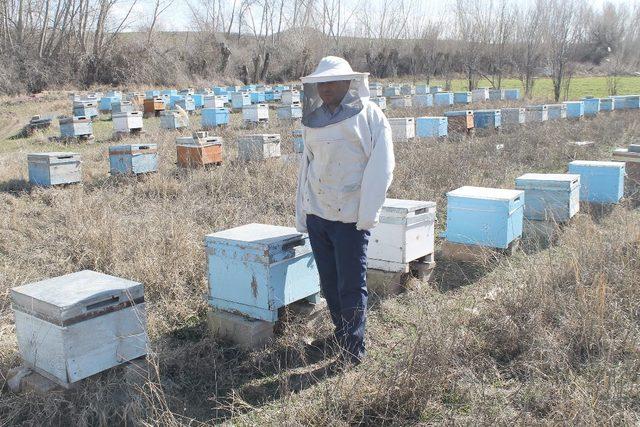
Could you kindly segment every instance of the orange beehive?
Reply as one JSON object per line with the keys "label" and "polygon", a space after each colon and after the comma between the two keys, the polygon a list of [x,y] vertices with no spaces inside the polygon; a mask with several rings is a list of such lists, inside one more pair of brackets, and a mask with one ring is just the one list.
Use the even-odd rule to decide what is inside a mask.
{"label": "orange beehive", "polygon": [[145,115],[159,115],[159,112],[165,110],[165,104],[163,99],[158,97],[154,97],[153,99],[144,99],[144,111]]}
{"label": "orange beehive", "polygon": [[188,168],[195,168],[214,164],[218,165],[222,164],[222,138],[213,136],[209,136],[207,132],[195,132],[192,137],[180,137],[176,139],[177,155],[177,162],[178,166]]}

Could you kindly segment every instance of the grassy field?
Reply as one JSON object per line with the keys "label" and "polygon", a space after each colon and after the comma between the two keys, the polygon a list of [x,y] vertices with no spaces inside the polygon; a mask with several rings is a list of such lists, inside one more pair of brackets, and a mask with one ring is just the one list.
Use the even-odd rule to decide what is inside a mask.
{"label": "grassy field", "polygon": [[[225,138],[225,165],[209,170],[180,170],[175,165],[175,133],[160,130],[157,119],[145,119],[146,134],[138,140],[159,144],[160,171],[143,179],[112,179],[108,172],[108,154],[112,125],[105,117],[95,124],[96,143],[63,145],[48,141],[58,127],[24,138],[16,135],[31,114],[70,111],[66,94],[50,93],[41,98],[0,99],[0,264],[0,425],[201,425],[226,422],[238,425],[283,425],[548,424],[637,424],[640,420],[640,327],[638,309],[640,302],[640,215],[635,194],[607,213],[584,210],[562,230],[556,243],[549,247],[528,242],[515,255],[475,267],[442,260],[437,239],[436,270],[429,284],[411,280],[409,293],[389,298],[372,298],[367,335],[369,356],[365,364],[339,375],[329,370],[333,359],[310,354],[308,341],[329,335],[328,317],[313,325],[300,321],[289,324],[271,345],[248,353],[208,333],[205,324],[207,280],[203,238],[208,233],[252,222],[293,225],[297,161],[235,162],[237,136],[252,131],[242,128],[237,113],[219,134]],[[76,391],[45,396],[11,394],[6,385],[6,372],[20,363],[9,297],[10,287],[87,268],[142,282],[149,302],[150,374],[115,369],[84,382]],[[395,144],[397,167],[389,197],[436,201],[438,208],[437,232],[444,230],[447,191],[465,185],[513,188],[515,178],[525,172],[564,172],[571,159],[610,159],[612,148],[635,142],[640,136],[638,111],[601,115],[592,119],[519,126],[496,134],[454,135],[439,141],[423,139]],[[71,150],[83,153],[83,185],[52,189],[31,188],[27,181],[27,152]],[[267,131],[283,135],[283,153],[292,154],[291,124],[274,120]],[[442,109],[388,110],[391,117],[440,114]],[[576,148],[567,141],[595,140],[594,148]],[[194,116],[191,128],[198,129],[199,117]]]}

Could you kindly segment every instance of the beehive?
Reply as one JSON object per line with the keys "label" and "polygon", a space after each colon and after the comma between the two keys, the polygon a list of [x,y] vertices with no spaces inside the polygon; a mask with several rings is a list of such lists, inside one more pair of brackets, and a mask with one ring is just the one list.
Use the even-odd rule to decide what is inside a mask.
{"label": "beehive", "polygon": [[576,119],[581,119],[584,115],[584,103],[581,101],[566,101],[562,103],[567,106],[567,118]]}
{"label": "beehive", "polygon": [[127,93],[126,100],[131,102],[136,106],[142,106],[144,102],[145,96],[145,94],[141,92],[132,92],[128,94]]}
{"label": "beehive", "polygon": [[[224,95],[226,96],[228,92],[227,89],[228,88],[220,87],[213,87],[213,93],[216,95]],[[235,92],[235,89],[234,90]]]}
{"label": "beehive", "polygon": [[638,95],[628,95],[626,96],[625,97],[625,105],[626,109],[640,109],[640,96]]}
{"label": "beehive", "polygon": [[400,89],[402,90],[400,91],[402,95],[414,95],[415,93],[415,88],[413,85],[409,84],[403,84]]}
{"label": "beehive", "polygon": [[447,136],[448,132],[448,121],[447,117],[417,117],[416,120],[416,136],[421,137],[440,137]]}
{"label": "beehive", "polygon": [[448,106],[453,105],[454,100],[454,96],[452,92],[438,92],[433,94],[434,98],[434,105],[439,106]]}
{"label": "beehive", "polygon": [[195,101],[194,101],[193,97],[189,95],[190,96],[185,96],[179,99],[175,99],[173,104],[172,109],[176,109],[176,105],[177,106],[181,107],[184,111],[190,112],[194,112],[196,109]]}
{"label": "beehive", "polygon": [[448,133],[465,133],[469,132],[474,129],[474,114],[472,110],[465,110],[461,111],[449,111],[444,113],[444,115],[447,119],[448,125]]}
{"label": "beehive", "polygon": [[167,96],[169,97],[178,95],[178,93],[177,89],[165,89],[160,91],[162,96]]}
{"label": "beehive", "polygon": [[251,105],[251,98],[249,93],[245,92],[233,92],[231,95],[231,102],[232,108],[238,110],[242,109],[247,106]]}
{"label": "beehive", "polygon": [[292,131],[293,141],[293,151],[296,153],[303,153],[304,149],[304,133],[302,129],[295,129]]}
{"label": "beehive", "polygon": [[275,101],[275,92],[273,91],[265,91],[265,102],[271,102]]}
{"label": "beehive", "polygon": [[117,101],[112,104],[112,114],[117,113],[132,112],[136,111],[135,105],[130,101]]}
{"label": "beehive", "polygon": [[587,97],[582,100],[584,104],[584,115],[587,116],[595,116],[599,113],[600,109],[600,98]]}
{"label": "beehive", "polygon": [[243,91],[247,91],[247,92],[251,91],[255,91],[257,88],[258,87],[254,84],[250,84],[242,86],[240,90]]}
{"label": "beehive", "polygon": [[430,86],[429,90],[431,94],[434,94],[439,93],[444,91],[444,88],[440,86]]}
{"label": "beehive", "polygon": [[159,115],[160,111],[165,111],[165,100],[161,97],[153,97],[155,98],[148,99],[148,98],[144,100],[144,113],[147,115]]}
{"label": "beehive", "polygon": [[302,119],[302,107],[300,103],[295,103],[288,105],[284,105],[278,108],[277,113],[277,118],[283,120]]}
{"label": "beehive", "polygon": [[503,108],[500,110],[501,114],[501,122],[502,126],[507,125],[522,124],[526,122],[526,112],[524,108]]}
{"label": "beehive", "polygon": [[379,83],[373,83],[373,82],[369,84],[370,97],[379,97],[383,96],[383,85]]}
{"label": "beehive", "polygon": [[412,97],[412,103],[414,107],[432,107],[433,105],[433,95],[431,94],[417,94]]}
{"label": "beehive", "polygon": [[93,128],[91,120],[87,117],[82,116],[78,117],[63,117],[65,116],[59,118],[59,124],[61,136],[63,138],[93,137]]}
{"label": "beehive", "polygon": [[625,168],[626,178],[631,187],[637,187],[640,186],[640,145],[636,144],[630,144],[627,149],[620,148],[615,150],[613,154],[613,160],[625,162]]}
{"label": "beehive", "polygon": [[195,132],[191,137],[179,137],[176,139],[177,161],[177,166],[188,168],[201,167],[213,164],[222,164],[223,146],[223,141],[221,137],[209,135],[208,132]]}
{"label": "beehive", "polygon": [[569,221],[579,210],[580,175],[574,174],[549,174],[527,173],[517,178],[515,182],[516,189],[525,191],[524,219],[562,223]]}
{"label": "beehive", "polygon": [[201,127],[205,129],[213,128],[219,126],[227,125],[229,122],[229,109],[225,108],[204,108],[201,113]]}
{"label": "beehive", "polygon": [[384,88],[384,96],[386,97],[399,96],[401,95],[401,91],[400,87],[396,86],[391,86],[391,85]]}
{"label": "beehive", "polygon": [[261,91],[252,91],[254,92],[250,92],[250,96],[252,104],[258,103],[262,103],[266,102],[265,92]]}
{"label": "beehive", "polygon": [[501,121],[501,114],[500,110],[495,110],[474,110],[474,124],[475,128],[496,129],[500,128],[502,124]]}
{"label": "beehive", "polygon": [[610,98],[600,98],[600,110],[603,111],[608,112],[616,110],[615,101],[613,98],[609,97]]}
{"label": "beehive", "polygon": [[162,111],[160,117],[160,127],[164,129],[173,130],[185,128],[189,127],[189,118],[187,115],[183,115],[177,112],[173,111]]}
{"label": "beehive", "polygon": [[115,132],[124,133],[135,132],[139,132],[143,130],[143,116],[141,112],[136,111],[132,112],[112,113],[112,120]]}
{"label": "beehive", "polygon": [[20,353],[25,363],[44,376],[65,387],[100,372],[145,355],[147,351],[146,316],[143,285],[139,283],[92,271],[86,270],[17,287],[11,290],[12,308],[15,315],[16,332]]}
{"label": "beehive", "polygon": [[128,144],[124,145],[112,146],[109,149],[110,171],[111,175],[128,174],[138,175],[157,171],[158,163],[157,144]]}
{"label": "beehive", "polygon": [[200,109],[204,108],[204,98],[206,95],[201,93],[197,93],[193,95],[192,96],[196,109]]}
{"label": "beehive", "polygon": [[580,174],[580,200],[597,204],[613,204],[618,203],[623,196],[624,192],[624,186],[625,164],[620,162],[602,161],[592,161],[576,160],[569,163],[569,174]]}
{"label": "beehive", "polygon": [[241,160],[262,160],[270,158],[280,157],[281,150],[280,149],[281,138],[279,134],[255,134],[253,135],[244,135],[239,138],[238,143],[238,155]]}
{"label": "beehive", "polygon": [[510,88],[512,89],[504,89],[504,99],[507,100],[519,100],[520,98],[520,89],[514,88]]}
{"label": "beehive", "polygon": [[525,106],[526,123],[544,122],[548,120],[548,109],[547,105],[535,105],[531,106]]}
{"label": "beehive", "polygon": [[269,119],[269,110],[267,104],[254,104],[243,107],[242,112],[243,120],[246,124],[248,122],[252,123],[267,122]]}
{"label": "beehive", "polygon": [[547,104],[547,114],[548,120],[554,120],[563,119],[567,117],[567,105],[563,103],[559,104]]}
{"label": "beehive", "polygon": [[429,85],[421,84],[419,84],[415,86],[415,94],[418,95],[431,94]]}
{"label": "beehive", "polygon": [[434,227],[436,212],[436,202],[392,199],[386,199],[381,209],[379,223],[371,232],[368,249],[368,267],[385,271],[404,271],[406,264],[434,253]]}
{"label": "beehive", "polygon": [[475,89],[471,91],[472,93],[472,101],[475,102],[484,102],[488,100],[489,100],[489,89],[487,88],[478,88],[480,89]]}
{"label": "beehive", "polygon": [[148,90],[146,91],[145,92],[145,99],[151,99],[162,96],[159,90]]}
{"label": "beehive", "polygon": [[400,95],[398,96],[393,96],[389,97],[390,106],[393,108],[411,108],[412,106],[412,97],[409,95]]}
{"label": "beehive", "polygon": [[612,98],[615,104],[615,110],[624,110],[628,109],[626,96],[613,96],[610,98]]}
{"label": "beehive", "polygon": [[388,120],[391,126],[392,138],[394,142],[405,142],[415,137],[415,119],[412,117],[407,117],[403,118],[389,118]]}
{"label": "beehive", "polygon": [[494,101],[506,100],[505,99],[505,91],[502,89],[489,89],[489,100]]}
{"label": "beehive", "polygon": [[120,97],[110,96],[105,96],[100,99],[99,106],[100,113],[101,112],[107,113],[112,111],[112,104],[121,100],[121,98]]}
{"label": "beehive", "polygon": [[79,100],[81,101],[75,101],[73,105],[73,116],[80,117],[87,117],[93,119],[99,115],[97,103],[93,101],[85,101]]}
{"label": "beehive", "polygon": [[33,185],[49,187],[54,185],[69,184],[81,182],[81,158],[80,154],[71,152],[51,152],[47,153],[38,153],[28,154],[27,158],[28,164],[29,182]]}
{"label": "beehive", "polygon": [[289,105],[295,103],[300,103],[301,99],[300,92],[296,90],[286,90],[281,92],[281,103],[285,105]]}
{"label": "beehive", "polygon": [[370,98],[371,101],[377,105],[382,110],[386,110],[386,98],[382,96],[380,97],[376,97]]}
{"label": "beehive", "polygon": [[206,95],[204,98],[204,108],[224,108],[225,104],[227,101],[227,97],[223,95]]}
{"label": "beehive", "polygon": [[465,186],[447,193],[447,202],[446,239],[451,242],[456,243],[506,249],[511,243],[522,235],[523,215],[525,196],[523,191],[515,190]]}
{"label": "beehive", "polygon": [[454,92],[454,103],[457,104],[468,104],[472,102],[472,93],[470,92]]}
{"label": "beehive", "polygon": [[226,88],[226,92],[229,93],[236,92],[240,92],[242,89],[242,87],[237,85],[233,86],[227,86]]}
{"label": "beehive", "polygon": [[205,241],[208,263],[209,295],[209,304],[215,309],[242,314],[251,318],[274,322],[278,319],[278,309],[300,300],[315,296],[319,293],[319,277],[309,241],[308,236],[297,232],[294,228],[260,224],[249,224],[227,230],[207,235]]}

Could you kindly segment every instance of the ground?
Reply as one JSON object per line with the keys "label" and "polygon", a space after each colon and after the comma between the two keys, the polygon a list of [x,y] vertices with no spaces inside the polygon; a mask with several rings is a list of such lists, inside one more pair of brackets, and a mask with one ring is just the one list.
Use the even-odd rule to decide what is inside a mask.
{"label": "ground", "polygon": [[[108,154],[112,125],[106,116],[95,123],[96,143],[63,145],[47,140],[58,132],[56,126],[27,138],[19,136],[20,127],[34,114],[71,112],[66,93],[54,92],[42,96],[0,100],[0,273],[0,378],[20,363],[8,291],[14,286],[83,269],[92,269],[142,282],[150,305],[148,324],[151,341],[151,374],[137,379],[119,369],[94,377],[73,393],[46,396],[14,395],[4,386],[0,392],[0,420],[5,424],[147,424],[178,425],[230,421],[236,424],[311,424],[526,423],[632,424],[640,421],[639,339],[640,216],[632,195],[608,213],[583,211],[566,227],[553,247],[525,246],[513,256],[475,267],[435,259],[439,264],[430,284],[412,283],[412,291],[396,297],[371,299],[367,337],[369,354],[365,364],[341,374],[328,371],[331,360],[309,353],[308,341],[328,335],[328,319],[318,325],[290,324],[268,348],[248,353],[210,335],[205,328],[207,277],[203,239],[206,234],[251,222],[293,225],[297,162],[242,163],[235,160],[237,135],[253,131],[242,129],[238,114],[234,114],[231,126],[216,133],[225,138],[225,165],[205,170],[179,170],[175,165],[175,133],[160,130],[157,119],[144,120],[147,133],[138,140],[159,144],[160,164],[158,173],[139,179],[114,179],[108,175]],[[513,188],[515,177],[527,172],[563,172],[572,158],[610,160],[612,149],[637,141],[639,111],[602,114],[592,119],[534,124],[471,136],[454,135],[441,140],[420,139],[395,145],[397,167],[389,196],[438,202],[437,232],[444,231],[447,191],[465,185]],[[72,150],[82,153],[83,184],[55,189],[32,188],[27,184],[27,152]],[[267,131],[281,133],[284,154],[292,154],[291,124],[273,120]],[[441,114],[442,109],[388,110],[393,117]],[[568,141],[595,141],[592,148],[575,148]],[[199,127],[199,116],[193,116],[192,129]]]}

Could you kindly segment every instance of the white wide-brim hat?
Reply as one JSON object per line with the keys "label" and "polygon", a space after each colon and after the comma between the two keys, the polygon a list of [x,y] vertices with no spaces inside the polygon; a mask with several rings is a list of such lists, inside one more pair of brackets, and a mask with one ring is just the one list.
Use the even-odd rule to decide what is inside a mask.
{"label": "white wide-brim hat", "polygon": [[354,72],[348,62],[342,58],[334,56],[328,56],[323,58],[322,58],[314,72],[307,76],[301,78],[302,83],[318,83],[345,80],[360,80],[369,75],[369,73]]}

